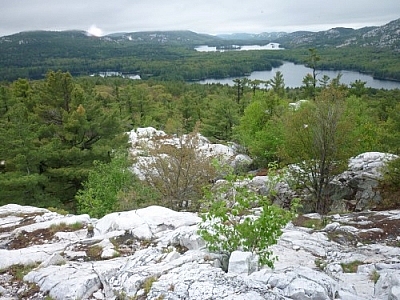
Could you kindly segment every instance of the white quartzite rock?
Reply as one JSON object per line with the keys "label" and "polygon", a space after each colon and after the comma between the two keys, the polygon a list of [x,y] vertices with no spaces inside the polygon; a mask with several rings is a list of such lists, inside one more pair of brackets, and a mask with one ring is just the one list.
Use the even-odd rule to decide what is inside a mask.
{"label": "white quartzite rock", "polygon": [[240,274],[244,274],[248,275],[256,271],[258,271],[258,258],[254,254],[250,252],[235,251],[231,253],[231,255],[229,261],[228,273]]}
{"label": "white quartzite rock", "polygon": [[[382,244],[360,244],[356,246],[348,246],[336,243],[328,239],[328,234],[357,234],[357,224],[346,225],[351,221],[350,215],[337,215],[333,218],[336,223],[322,231],[317,231],[294,226],[287,226],[278,243],[270,248],[278,258],[274,269],[263,268],[250,274],[249,259],[252,253],[234,252],[231,256],[231,264],[227,273],[215,266],[222,265],[222,256],[208,252],[197,232],[199,218],[196,214],[175,212],[165,208],[154,206],[145,209],[111,214],[99,220],[80,216],[84,222],[89,221],[95,227],[95,236],[88,238],[84,229],[73,232],[58,232],[54,239],[42,245],[34,245],[20,249],[7,249],[7,242],[0,251],[0,270],[15,264],[28,264],[35,261],[43,263],[27,274],[23,280],[36,283],[44,294],[48,293],[54,299],[114,299],[126,297],[139,297],[145,299],[217,299],[246,299],[315,299],[380,300],[399,299],[400,275],[400,248]],[[127,256],[95,261],[87,261],[86,246],[100,246],[105,257],[111,257],[119,250],[112,237],[125,237],[127,233],[135,246],[135,237],[150,238],[152,243],[145,248],[134,248]],[[25,218],[17,213],[25,210],[35,214],[35,209],[14,206],[0,207],[0,229],[5,232],[0,237],[0,243],[13,237],[7,229],[22,234],[23,222],[19,228],[8,227],[5,219],[12,221],[13,225],[18,227],[18,220],[12,217]],[[44,227],[63,219],[74,221],[73,215],[66,217],[43,210],[37,210],[38,215],[46,217],[36,218],[37,222],[26,227],[31,230]],[[400,211],[378,212],[373,216],[394,221],[400,219]],[[344,273],[340,266],[357,260],[361,262],[356,273]],[[0,273],[0,289],[7,299],[18,299],[8,289],[10,285],[2,283]],[[372,225],[365,213],[356,219],[363,224]],[[370,279],[373,271],[379,272],[380,277],[376,284]]]}

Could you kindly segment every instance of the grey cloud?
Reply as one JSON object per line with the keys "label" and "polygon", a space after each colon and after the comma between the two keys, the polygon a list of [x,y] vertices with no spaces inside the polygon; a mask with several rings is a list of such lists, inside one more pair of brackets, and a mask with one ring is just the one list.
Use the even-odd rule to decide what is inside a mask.
{"label": "grey cloud", "polygon": [[185,29],[205,33],[249,32],[311,30],[323,30],[338,26],[357,27],[373,25],[381,25],[400,17],[400,7],[397,0],[382,0],[373,2],[368,0],[338,0],[334,1],[312,0],[286,0],[282,1],[270,0],[222,0],[218,1],[204,0],[173,0],[169,1],[161,0],[113,0],[71,0],[65,1],[43,0],[20,0],[16,1],[0,0],[1,9],[0,16],[0,36],[28,30],[56,30],[79,29],[85,30],[94,24],[106,33],[128,31]]}

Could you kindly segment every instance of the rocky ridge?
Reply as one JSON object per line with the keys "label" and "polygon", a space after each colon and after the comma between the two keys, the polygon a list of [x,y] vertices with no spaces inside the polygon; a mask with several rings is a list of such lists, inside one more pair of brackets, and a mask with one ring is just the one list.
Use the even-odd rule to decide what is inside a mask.
{"label": "rocky ridge", "polygon": [[[157,206],[131,211],[112,213],[98,220],[91,218],[87,215],[63,215],[44,209],[10,204],[0,207],[0,299],[103,299],[400,299],[400,252],[399,227],[400,211],[366,212],[333,215],[326,218],[313,214],[303,215],[286,227],[277,245],[271,247],[279,259],[275,264],[275,269],[264,268],[251,272],[251,254],[239,252],[233,254],[229,262],[225,255],[210,253],[205,249],[203,240],[197,235],[197,225],[200,219],[195,213],[177,212]],[[18,275],[18,269],[23,269],[25,276]]]}
{"label": "rocky ridge", "polygon": [[[383,173],[386,162],[398,157],[393,154],[377,152],[366,152],[351,158],[348,163],[348,169],[344,172],[334,177],[329,186],[329,196],[332,202],[330,211],[360,211],[368,209],[376,209],[382,201],[382,198],[378,187]],[[134,129],[128,133],[131,146],[131,154],[135,157],[136,163],[132,166],[132,170],[140,179],[144,179],[143,172],[149,172],[153,157],[147,154],[147,149],[153,148],[155,144],[165,144],[172,145],[179,148],[180,143],[188,142],[184,135],[180,138],[175,136],[167,135],[164,131],[156,129],[152,127]],[[248,156],[241,153],[240,145],[232,144],[224,145],[211,143],[208,139],[203,136],[199,135],[198,142],[196,149],[200,157],[203,155],[216,158],[224,164],[228,164],[235,170],[248,170],[253,160]],[[298,195],[296,191],[293,191],[285,179],[275,186],[271,186],[271,178],[267,176],[256,176],[264,172],[253,172],[254,177],[246,184],[259,193],[268,196],[271,188],[275,189],[277,193],[274,202],[281,206],[289,205],[294,197],[306,198],[308,194]],[[301,105],[298,103],[290,103],[294,107]],[[305,207],[305,213],[313,209]]]}
{"label": "rocky ridge", "polygon": [[[400,210],[384,211],[369,211],[380,199],[375,185],[379,180],[385,162],[395,156],[369,151],[349,160],[349,168],[332,182],[332,196],[337,198],[335,203],[342,204],[342,213],[322,217],[316,214],[301,215],[286,227],[278,242],[272,249],[279,259],[274,269],[264,268],[258,269],[256,260],[251,253],[236,251],[229,257],[225,254],[209,253],[197,231],[200,218],[194,213],[173,211],[159,206],[152,206],[142,209],[109,214],[100,219],[94,219],[87,215],[65,215],[45,209],[11,204],[0,207],[0,299],[234,299],[400,299],[400,249],[399,228]],[[145,128],[129,133],[134,153],[140,153],[141,141],[151,145],[151,139],[161,137],[166,141],[173,144],[175,140],[152,128]],[[205,139],[201,139],[202,151],[224,155],[228,162],[243,161],[233,146],[212,145]],[[268,176],[256,176],[247,184],[261,193],[268,193]],[[282,195],[293,196],[287,186],[280,185]],[[350,205],[361,211],[344,213]]]}

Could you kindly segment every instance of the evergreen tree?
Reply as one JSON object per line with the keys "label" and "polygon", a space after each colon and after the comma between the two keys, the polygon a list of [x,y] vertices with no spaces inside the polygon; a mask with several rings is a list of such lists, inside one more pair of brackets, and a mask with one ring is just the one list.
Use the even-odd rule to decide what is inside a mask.
{"label": "evergreen tree", "polygon": [[121,123],[117,117],[116,112],[104,109],[78,85],[74,83],[70,73],[54,72],[48,72],[46,80],[32,84],[24,80],[19,80],[13,86],[14,103],[9,110],[1,119],[3,130],[8,133],[2,136],[2,143],[0,147],[0,159],[5,160],[7,165],[5,172],[1,174],[0,185],[2,193],[8,197],[2,197],[3,203],[16,202],[41,206],[67,206],[74,210],[75,206],[74,196],[81,187],[82,182],[87,178],[89,170],[93,168],[92,162],[96,160],[106,162],[110,160],[110,153],[114,149],[127,144],[127,136],[123,134]]}
{"label": "evergreen tree", "polygon": [[232,135],[233,127],[238,124],[239,116],[239,104],[236,102],[231,100],[229,96],[224,94],[219,95],[212,95],[206,100],[209,106],[207,108],[208,114],[204,117],[202,127],[202,134],[208,137],[213,138],[217,140],[229,140]]}

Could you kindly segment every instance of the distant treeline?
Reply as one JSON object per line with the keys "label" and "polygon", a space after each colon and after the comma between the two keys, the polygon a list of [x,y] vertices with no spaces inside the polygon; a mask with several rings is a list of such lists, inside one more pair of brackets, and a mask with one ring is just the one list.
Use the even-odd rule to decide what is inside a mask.
{"label": "distant treeline", "polygon": [[[194,51],[194,42],[186,43],[134,42],[108,41],[92,38],[76,33],[73,37],[55,36],[51,39],[46,39],[45,33],[34,38],[29,38],[25,35],[10,41],[2,40],[0,44],[0,81],[11,81],[21,78],[38,79],[43,78],[49,70],[59,70],[78,76],[107,71],[113,71],[140,75],[142,79],[195,81],[210,78],[218,78],[242,76],[255,71],[269,70],[274,67],[278,67],[285,60],[307,65],[308,49],[289,49],[281,51],[260,50],[250,51],[202,52]],[[378,49],[370,47],[349,46],[341,48],[329,47],[318,48],[321,59],[317,67],[322,69],[352,70],[371,74],[376,78],[383,79],[400,80],[400,53],[389,49]],[[209,41],[215,44],[217,41]]]}

